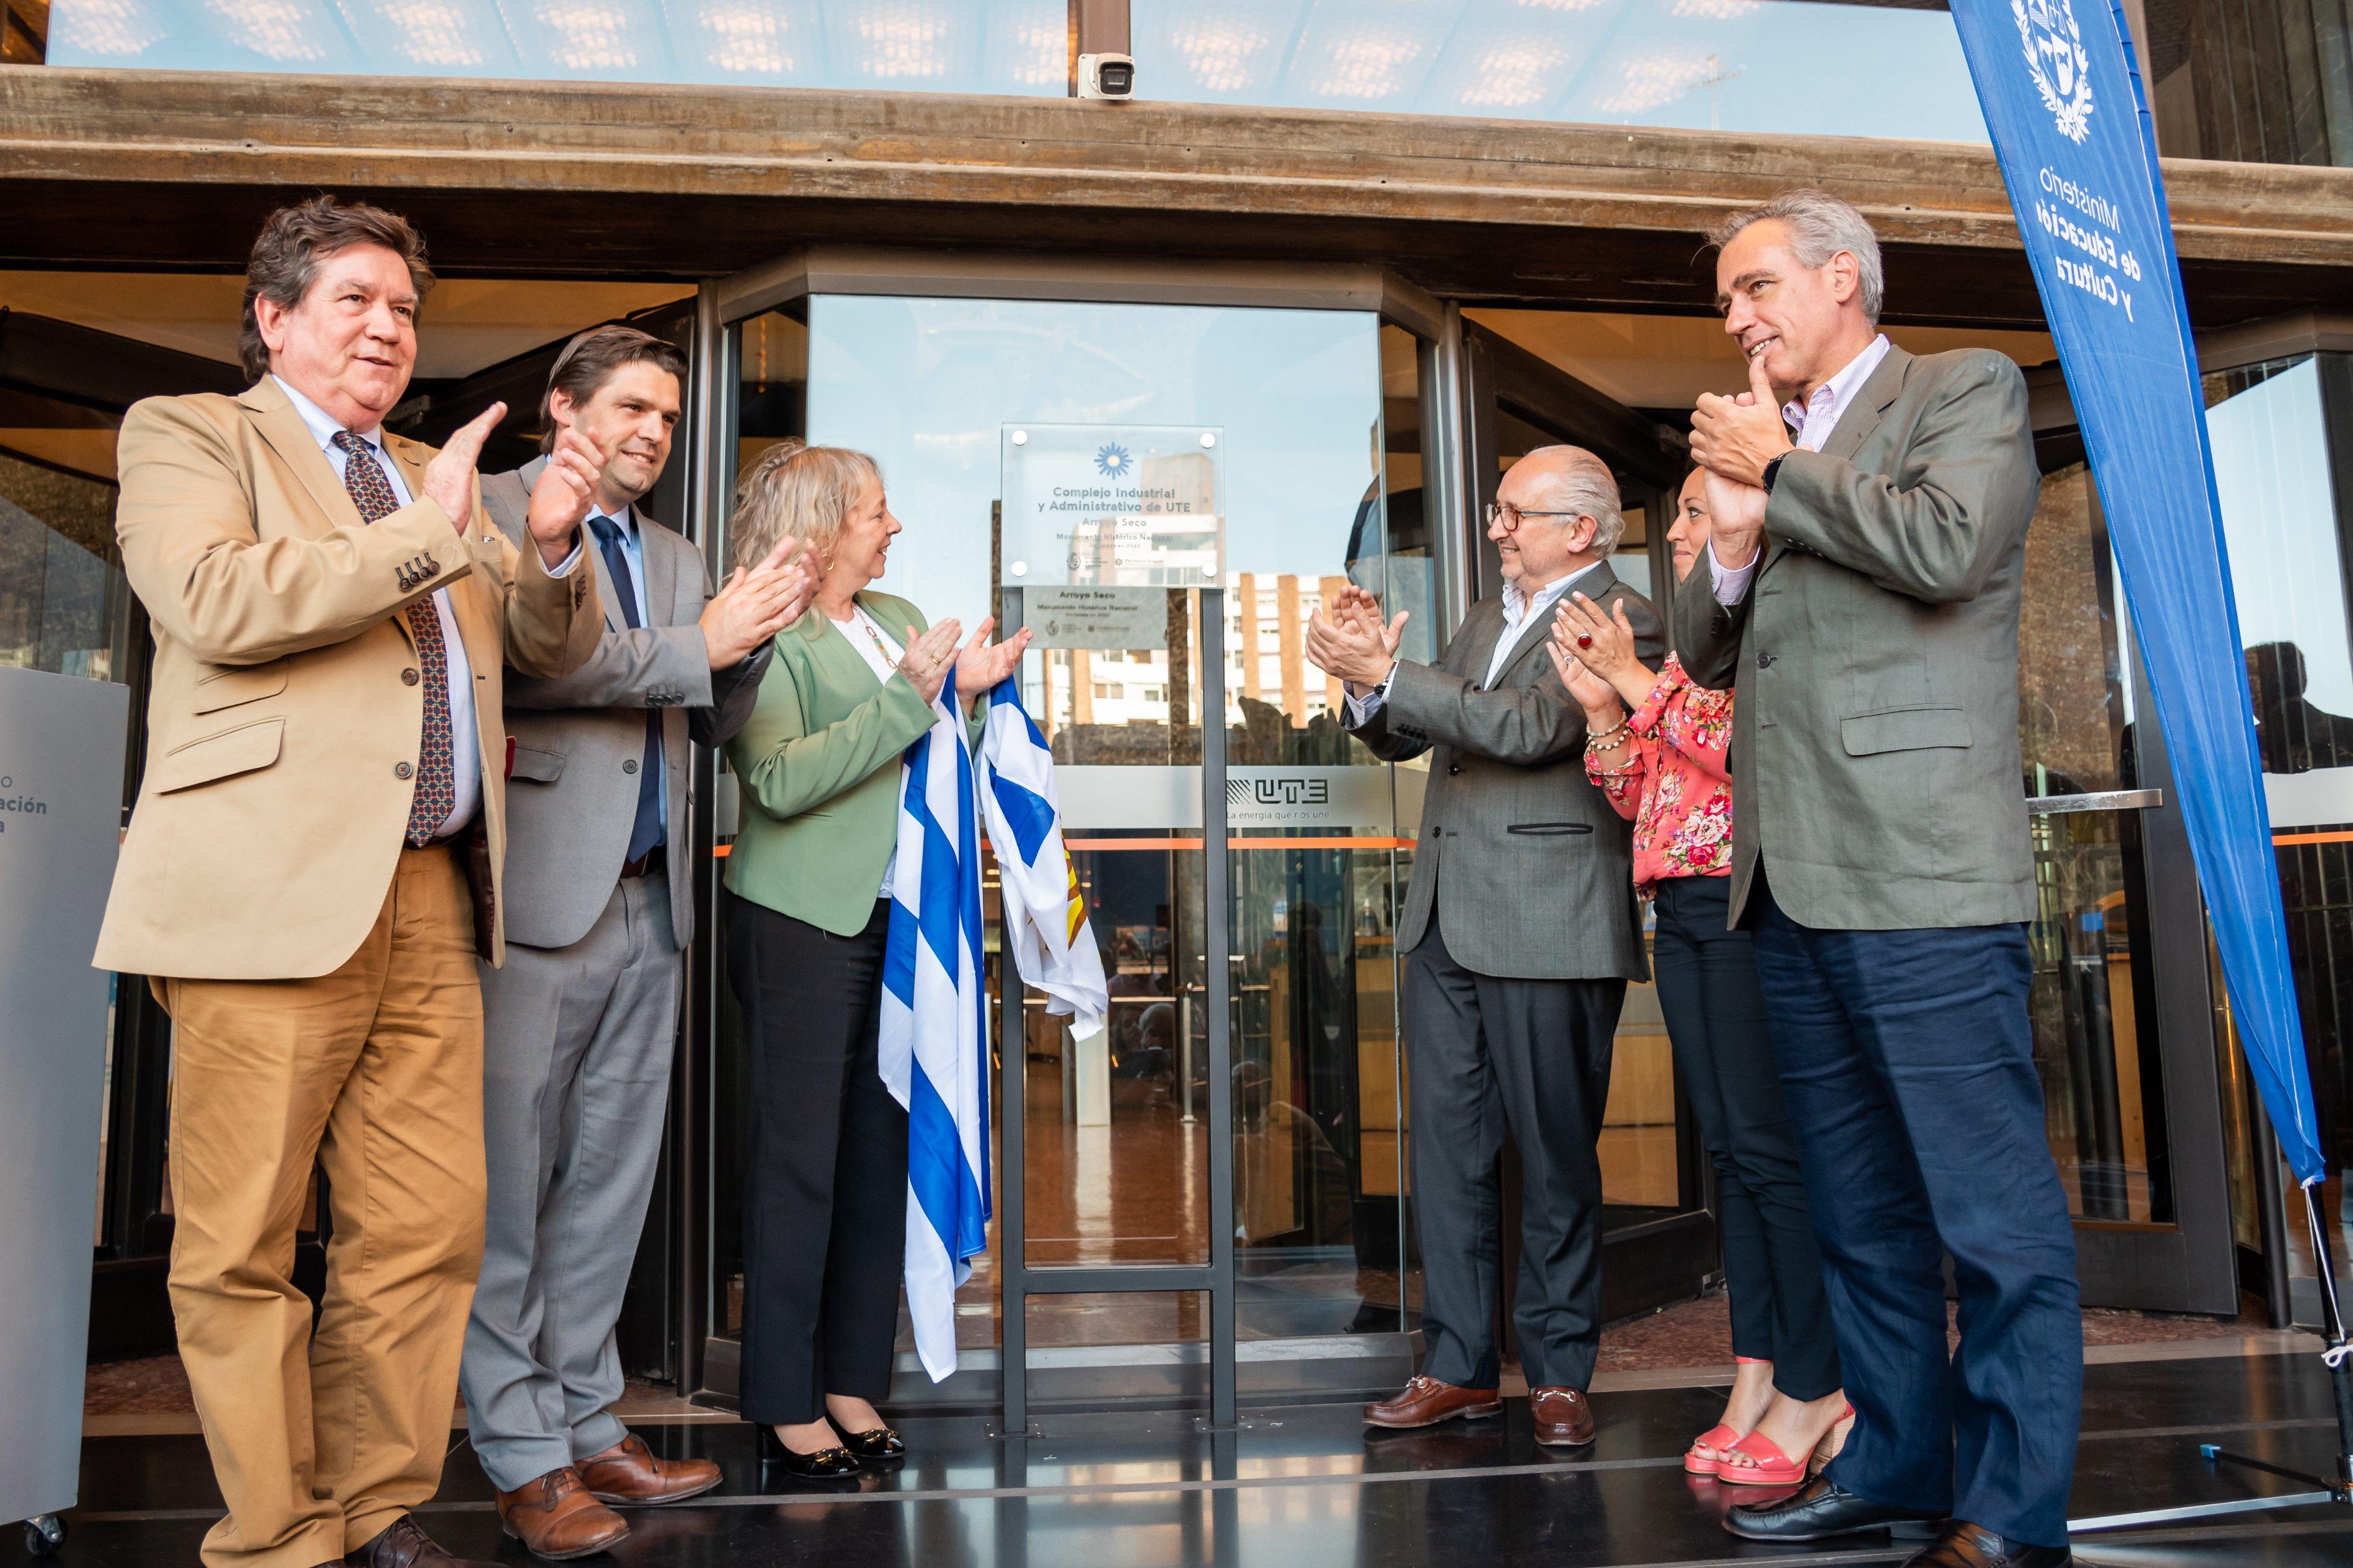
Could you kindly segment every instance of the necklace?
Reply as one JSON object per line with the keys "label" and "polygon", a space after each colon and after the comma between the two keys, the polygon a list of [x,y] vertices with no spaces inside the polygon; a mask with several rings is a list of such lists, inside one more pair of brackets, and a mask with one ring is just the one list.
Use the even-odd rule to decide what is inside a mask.
{"label": "necklace", "polygon": [[861,609],[853,607],[852,622],[867,637],[881,656],[885,665],[895,665],[900,656],[893,653],[870,617]]}

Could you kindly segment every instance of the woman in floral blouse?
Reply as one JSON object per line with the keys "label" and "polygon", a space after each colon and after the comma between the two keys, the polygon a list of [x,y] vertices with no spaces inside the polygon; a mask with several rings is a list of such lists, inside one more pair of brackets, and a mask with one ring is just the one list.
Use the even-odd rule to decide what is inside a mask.
{"label": "woman in floral blouse", "polygon": [[[1550,654],[1588,721],[1587,771],[1621,815],[1633,820],[1633,877],[1639,892],[1654,900],[1656,992],[1678,1065],[1717,1177],[1719,1227],[1738,1372],[1720,1424],[1697,1438],[1685,1457],[1686,1470],[1738,1485],[1784,1485],[1801,1480],[1833,1456],[1850,1426],[1819,1253],[1771,1049],[1748,931],[1727,929],[1733,805],[1726,761],[1734,694],[1694,687],[1672,652],[1656,675],[1639,662],[1622,611],[1612,617],[1575,592],[1557,609]],[[1710,536],[1700,473],[1696,468],[1683,482],[1669,534],[1680,591],[1709,592],[1711,574],[1685,584]]]}

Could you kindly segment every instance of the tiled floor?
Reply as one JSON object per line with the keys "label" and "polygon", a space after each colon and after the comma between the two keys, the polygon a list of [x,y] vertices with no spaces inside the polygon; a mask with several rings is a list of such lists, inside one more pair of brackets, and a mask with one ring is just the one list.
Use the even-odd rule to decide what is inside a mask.
{"label": "tiled floor", "polygon": [[[1891,1563],[1902,1553],[1871,1535],[1778,1552],[1736,1542],[1718,1527],[1733,1491],[1684,1476],[1676,1456],[1717,1411],[1718,1391],[1694,1385],[1598,1395],[1599,1440],[1589,1449],[1559,1455],[1534,1447],[1520,1402],[1501,1419],[1404,1434],[1368,1434],[1349,1405],[1248,1410],[1239,1429],[1207,1433],[1192,1414],[1038,1415],[1029,1438],[998,1439],[984,1417],[916,1418],[902,1423],[913,1452],[905,1465],[828,1492],[761,1480],[748,1427],[728,1420],[638,1422],[659,1452],[717,1458],[727,1475],[719,1492],[681,1508],[632,1513],[633,1534],[610,1555],[611,1565],[870,1564],[877,1568],[1152,1568],[1160,1564],[1279,1564],[1282,1568],[1678,1568],[1761,1560],[1809,1565]],[[2073,1502],[2079,1514],[2244,1497],[2284,1489],[2268,1478],[2213,1471],[2197,1455],[2204,1436],[2280,1463],[2325,1468],[2333,1435],[2327,1379],[2313,1355],[2149,1360],[2092,1366]],[[219,1504],[199,1439],[169,1436],[95,1437],[85,1443],[82,1489],[60,1568],[185,1565]],[[2311,1509],[2077,1541],[2087,1563],[2308,1566],[2353,1561],[2353,1509]],[[486,1483],[461,1441],[422,1521],[449,1548],[522,1566],[520,1549],[501,1541]]]}

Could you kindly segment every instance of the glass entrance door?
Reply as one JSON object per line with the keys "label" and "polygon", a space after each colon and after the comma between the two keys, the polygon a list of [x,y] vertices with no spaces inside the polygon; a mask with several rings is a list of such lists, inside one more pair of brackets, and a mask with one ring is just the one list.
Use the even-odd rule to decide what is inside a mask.
{"label": "glass entrance door", "polygon": [[2086,1305],[2230,1313],[2237,1310],[2200,902],[2160,737],[2143,700],[2097,494],[2077,437],[2064,430],[2043,437],[2044,483],[2027,543],[2020,636],[2021,738],[2039,906],[2028,931],[2035,965],[2031,1019],[2044,1096],[2046,1134],[2075,1219],[2079,1276]]}
{"label": "glass entrance door", "polygon": [[[1600,1144],[1606,1219],[1603,1283],[1605,1318],[1615,1321],[1696,1295],[1717,1265],[1715,1228],[1709,1206],[1709,1175],[1675,1067],[1653,984],[1630,984],[1614,1043],[1611,1077]],[[1663,531],[1684,468],[1672,431],[1596,392],[1488,327],[1466,326],[1471,518],[1482,516],[1504,470],[1533,448],[1562,443],[1584,447],[1609,464],[1619,481],[1627,525],[1610,567],[1668,614],[1673,579]],[[1516,1156],[1506,1154],[1504,1278],[1516,1279]],[[1493,545],[1476,531],[1466,542],[1480,565],[1472,587],[1476,596],[1497,592],[1502,585]]]}
{"label": "glass entrance door", "polygon": [[[1242,1393],[1272,1393],[1330,1378],[1353,1390],[1402,1381],[1419,1294],[1404,1246],[1404,1181],[1391,926],[1406,871],[1420,775],[1377,763],[1340,727],[1338,685],[1304,658],[1305,621],[1352,579],[1415,614],[1414,635],[1426,636],[1433,575],[1430,539],[1419,526],[1420,342],[1366,310],[934,297],[842,290],[779,300],[729,324],[734,469],[782,438],[851,447],[874,456],[904,528],[879,587],[971,627],[996,608],[1037,634],[1019,677],[1024,702],[1055,754],[1065,830],[1112,991],[1109,1028],[1082,1039],[1031,1001],[995,1043],[1021,1094],[1020,1227],[999,1224],[957,1301],[962,1385],[932,1391],[905,1357],[898,1396],[987,1399],[1005,1329],[1002,1258],[1015,1246],[1026,1268],[1205,1267],[1230,1236]],[[1091,1292],[1073,1280],[1029,1300],[1022,1322],[1032,1398],[1199,1388],[1216,1338],[1208,1293],[1197,1288]],[[710,1387],[722,1388],[742,1312],[738,1225],[742,1051],[720,984],[714,1063]],[[1204,812],[1203,761],[1210,724],[1223,734],[1227,785]],[[1229,837],[1221,922],[1204,842],[1219,824]],[[1213,1144],[1211,1102],[1221,1089],[1232,1107],[1229,1142]],[[1002,1016],[1002,957],[990,954],[991,1018]],[[718,822],[723,853],[733,824],[723,778]],[[1230,1063],[1213,1084],[1213,1023]],[[1221,1166],[1232,1194],[1213,1204]]]}

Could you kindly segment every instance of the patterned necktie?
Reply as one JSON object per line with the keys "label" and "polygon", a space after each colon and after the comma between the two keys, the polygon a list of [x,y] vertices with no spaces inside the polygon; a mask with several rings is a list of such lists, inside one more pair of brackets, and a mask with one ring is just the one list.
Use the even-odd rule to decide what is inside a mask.
{"label": "patterned necktie", "polygon": [[[420,666],[425,703],[420,752],[406,843],[419,848],[431,842],[454,808],[456,799],[447,651],[435,597],[429,595],[409,605],[406,614]],[[347,431],[338,431],[332,443],[345,454],[344,482],[365,523],[371,524],[398,509],[399,502],[369,443]]]}

